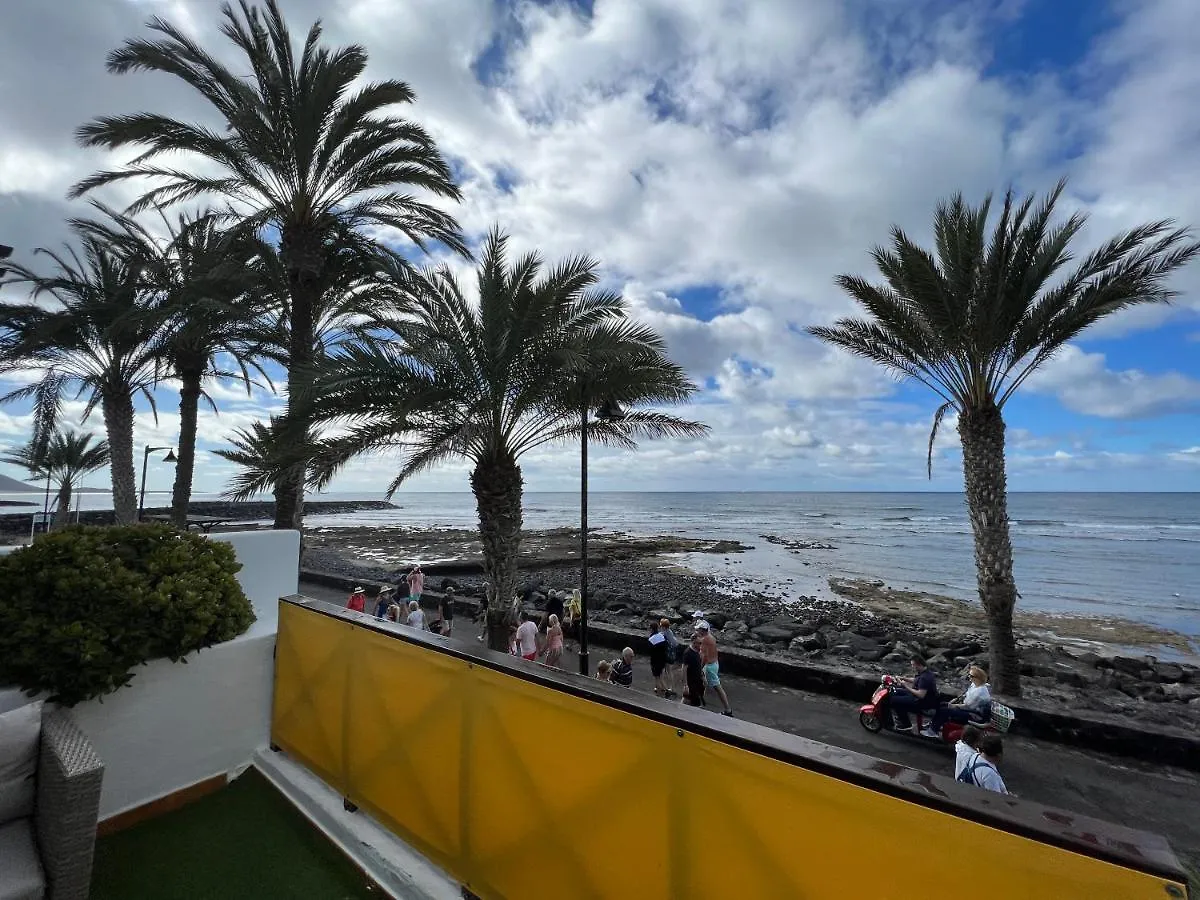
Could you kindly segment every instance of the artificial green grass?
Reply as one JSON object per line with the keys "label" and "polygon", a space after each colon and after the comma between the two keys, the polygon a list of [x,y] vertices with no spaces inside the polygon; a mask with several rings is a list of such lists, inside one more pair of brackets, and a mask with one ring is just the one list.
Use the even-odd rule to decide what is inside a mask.
{"label": "artificial green grass", "polygon": [[250,769],[228,786],[183,808],[97,840],[91,897],[95,900],[229,900],[241,899],[354,900],[380,897],[380,892],[370,889],[364,876],[297,810],[256,770]]}

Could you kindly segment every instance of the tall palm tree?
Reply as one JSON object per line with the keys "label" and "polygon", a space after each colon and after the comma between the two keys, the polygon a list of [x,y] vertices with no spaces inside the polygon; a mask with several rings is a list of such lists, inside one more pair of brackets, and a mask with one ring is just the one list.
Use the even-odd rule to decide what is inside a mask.
{"label": "tall palm tree", "polygon": [[856,276],[842,275],[837,283],[868,311],[870,319],[841,319],[832,327],[810,327],[811,334],[925,385],[944,401],[935,414],[927,462],[931,473],[933,441],[943,416],[953,409],[962,446],[965,492],[974,538],[978,593],[989,620],[992,680],[998,692],[1020,696],[1019,658],[1012,626],[1016,592],[1007,507],[1004,406],[1029,376],[1067,342],[1104,317],[1133,305],[1167,301],[1172,295],[1164,280],[1200,252],[1189,232],[1166,220],[1141,225],[1102,244],[1068,272],[1069,246],[1086,221],[1078,212],[1055,224],[1053,212],[1066,184],[1061,181],[1037,206],[1033,195],[1018,201],[1010,190],[989,236],[990,195],[979,207],[967,206],[960,194],[939,204],[934,217],[935,253],[916,246],[900,228],[893,228],[891,248],[875,248],[872,256],[885,282],[876,285]]}
{"label": "tall palm tree", "polygon": [[[273,310],[263,335],[262,353],[285,367],[296,383],[304,383],[318,364],[339,347],[349,342],[368,342],[375,339],[373,322],[400,314],[406,299],[410,278],[408,261],[359,234],[348,231],[330,236],[325,265],[314,283],[314,298],[311,305],[312,343],[307,352],[307,363],[291,364],[295,347],[289,326],[291,306],[287,268],[277,248],[260,243],[252,274],[252,291]],[[309,422],[286,415],[272,422],[271,436],[289,450],[290,466],[275,469],[271,481],[238,483],[227,494],[233,499],[247,499],[270,487],[276,498],[276,528],[295,528],[291,514],[303,515],[303,491],[294,506],[290,501],[295,478],[305,479],[312,430]],[[297,390],[290,398],[298,402],[304,398]]]}
{"label": "tall palm tree", "polygon": [[0,402],[29,398],[34,400],[34,442],[47,442],[59,418],[63,396],[70,390],[88,399],[82,416],[85,421],[98,404],[102,411],[110,450],[115,518],[119,525],[136,522],[137,508],[133,454],[134,396],[143,395],[156,416],[154,393],[156,353],[164,323],[149,313],[142,267],[76,222],[72,224],[80,246],[63,253],[38,249],[53,261],[56,271],[46,276],[17,263],[7,263],[17,282],[30,284],[35,298],[49,296],[57,305],[0,303],[0,373],[22,370],[39,372],[41,378],[0,398]]}
{"label": "tall palm tree", "polygon": [[[424,273],[416,283],[409,312],[385,325],[388,340],[344,346],[319,372],[312,386],[315,419],[345,432],[317,442],[312,471],[315,485],[322,486],[354,456],[399,447],[406,458],[388,489],[389,497],[407,479],[444,461],[461,457],[472,462],[471,487],[476,499],[486,571],[495,597],[507,599],[515,592],[522,521],[522,456],[540,446],[581,436],[581,406],[598,397],[627,406],[682,403],[696,390],[680,368],[666,358],[663,341],[651,330],[628,319],[621,296],[595,290],[597,263],[586,257],[568,259],[546,272],[536,253],[507,264],[505,236],[495,231],[486,242],[477,274],[479,303],[471,302],[448,268]],[[589,434],[600,442],[632,447],[636,436],[703,435],[707,426],[653,410],[632,410],[622,422],[600,422],[589,427]],[[489,619],[490,646],[501,650],[507,643],[504,602],[493,603]]]}
{"label": "tall palm tree", "polygon": [[251,371],[271,384],[261,364],[270,336],[266,328],[272,308],[270,301],[255,289],[254,265],[260,244],[242,229],[223,229],[217,217],[207,212],[181,214],[173,224],[164,217],[165,237],[158,237],[136,220],[113,213],[107,223],[81,223],[141,264],[154,304],[153,314],[166,324],[160,339],[160,374],[177,376],[180,384],[180,429],[175,481],[172,496],[172,518],[179,527],[185,527],[193,481],[199,405],[202,397],[216,413],[217,407],[203,387],[207,379],[240,378],[249,396],[252,384]]}
{"label": "tall palm tree", "polygon": [[[294,398],[305,393],[303,381],[311,368],[316,306],[329,251],[337,235],[367,227],[394,229],[423,250],[430,240],[467,253],[454,218],[413,195],[414,190],[458,201],[460,194],[432,138],[418,125],[389,111],[392,107],[415,101],[409,85],[393,80],[356,85],[366,69],[367,56],[362,46],[324,47],[320,22],[313,24],[298,54],[277,0],[266,0],[265,11],[242,0],[236,8],[224,3],[221,30],[244,60],[232,69],[169,22],[155,17],[148,26],[160,39],[131,39],[107,57],[110,72],[152,71],[172,75],[200,94],[214,108],[216,128],[152,113],[103,117],[78,129],[82,144],[108,148],[137,147],[139,156],[122,169],[97,173],[74,187],[75,196],[116,181],[149,178],[154,183],[129,211],[214,195],[224,198],[245,224],[277,231],[289,292],[289,416],[302,430],[309,414]],[[300,527],[305,470],[300,466],[282,475],[287,489],[277,493],[276,527]],[[205,165],[193,169],[177,166],[174,157],[182,151],[198,155]]]}
{"label": "tall palm tree", "polygon": [[51,480],[57,485],[57,500],[54,527],[62,527],[68,523],[73,493],[85,476],[109,465],[110,458],[108,442],[102,440],[93,445],[94,434],[55,430],[44,443],[31,439],[27,444],[2,458],[4,462],[20,466],[28,470],[33,478]]}

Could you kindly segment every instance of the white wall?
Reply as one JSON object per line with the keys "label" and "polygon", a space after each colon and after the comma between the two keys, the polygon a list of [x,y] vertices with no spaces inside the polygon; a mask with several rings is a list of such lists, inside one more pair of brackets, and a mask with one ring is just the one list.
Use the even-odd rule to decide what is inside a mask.
{"label": "white wall", "polygon": [[[256,750],[268,744],[273,683],[273,664],[278,598],[298,591],[299,532],[256,531],[214,534],[211,538],[232,543],[243,568],[237,575],[259,619],[243,636],[188,656],[186,664],[157,660],[137,669],[132,684],[102,699],[79,704],[71,713],[91,739],[106,766],[100,809],[101,820],[208,778],[237,771],[249,764]],[[19,693],[0,690],[0,712],[20,702]]]}
{"label": "white wall", "polygon": [[242,532],[224,532],[211,535],[211,539],[231,543],[242,566],[236,577],[253,606],[257,621],[243,638],[275,633],[277,629],[278,598],[298,593],[300,535],[298,531],[261,530]]}

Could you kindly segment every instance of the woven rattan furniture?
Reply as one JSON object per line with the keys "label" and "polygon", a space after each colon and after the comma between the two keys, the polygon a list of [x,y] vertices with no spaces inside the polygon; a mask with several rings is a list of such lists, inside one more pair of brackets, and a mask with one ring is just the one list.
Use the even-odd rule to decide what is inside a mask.
{"label": "woven rattan furniture", "polygon": [[87,738],[65,711],[47,711],[42,718],[36,785],[35,809],[31,818],[14,820],[0,827],[3,832],[4,852],[0,852],[0,900],[44,897],[48,900],[86,900],[89,894],[103,771],[103,765]]}

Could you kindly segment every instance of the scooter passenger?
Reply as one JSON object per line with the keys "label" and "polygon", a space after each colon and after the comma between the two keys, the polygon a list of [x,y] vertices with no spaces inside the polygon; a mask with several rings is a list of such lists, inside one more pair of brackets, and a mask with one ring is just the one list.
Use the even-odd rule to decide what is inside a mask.
{"label": "scooter passenger", "polygon": [[990,715],[991,700],[990,687],[987,680],[987,673],[980,666],[972,665],[969,670],[970,684],[965,693],[960,699],[939,708],[931,722],[920,732],[924,737],[939,738],[943,727],[947,721],[977,724],[987,722]]}

